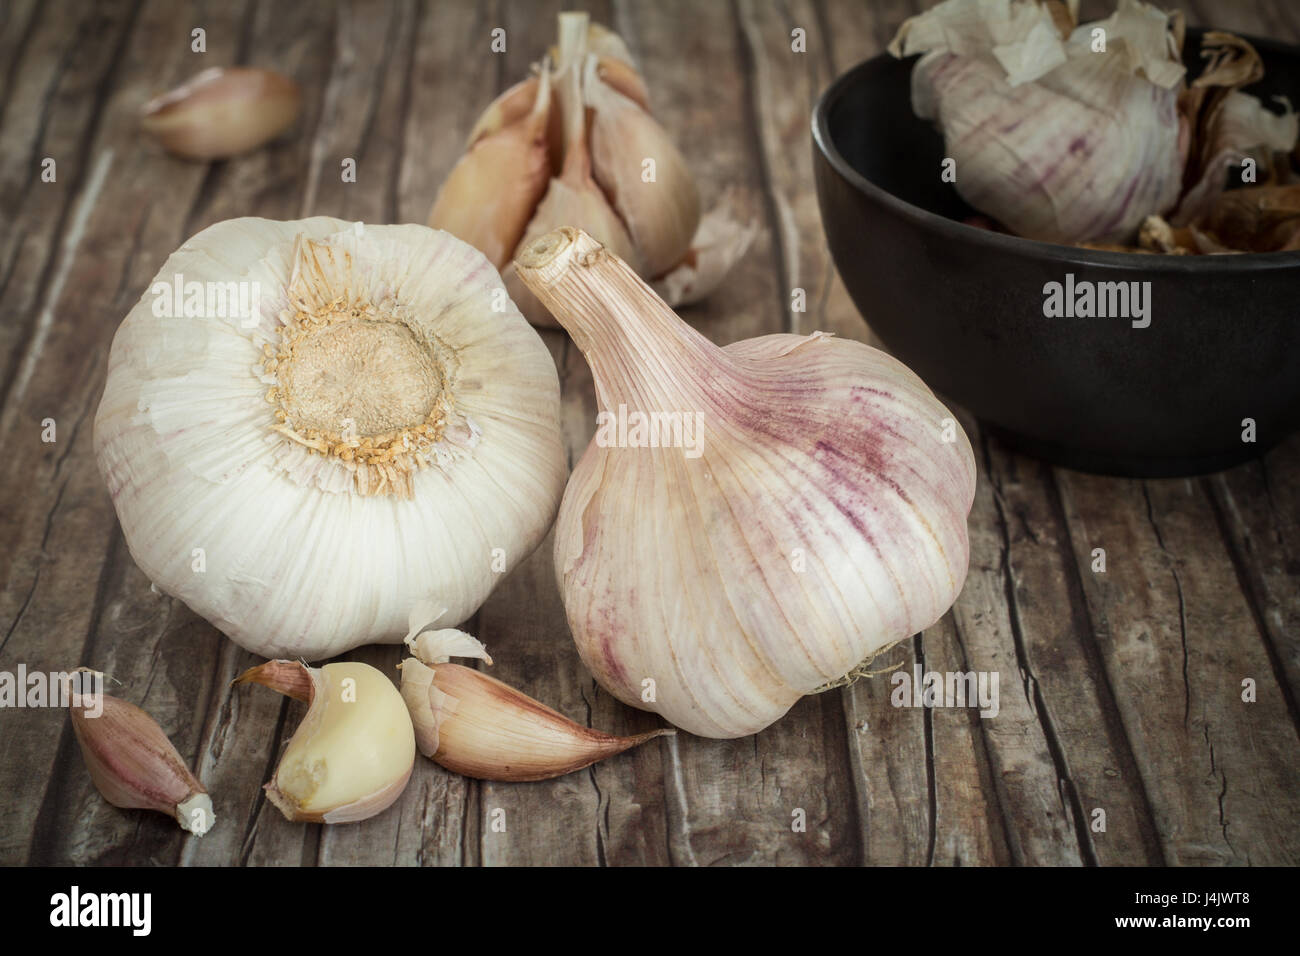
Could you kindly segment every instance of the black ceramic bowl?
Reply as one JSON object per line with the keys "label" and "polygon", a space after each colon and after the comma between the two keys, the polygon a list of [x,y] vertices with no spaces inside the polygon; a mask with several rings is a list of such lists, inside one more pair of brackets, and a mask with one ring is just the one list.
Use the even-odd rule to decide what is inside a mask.
{"label": "black ceramic bowl", "polygon": [[[814,161],[820,208],[834,261],[858,309],[887,346],[936,390],[968,409],[1014,447],[1054,462],[1083,470],[1135,476],[1170,476],[1214,471],[1261,454],[1300,425],[1300,252],[1224,256],[1160,256],[1092,251],[993,233],[959,221],[975,213],[940,179],[943,139],[930,124],[915,117],[910,101],[910,74],[915,57],[899,61],[886,54],[865,62],[838,79],[821,97],[813,114]],[[1068,273],[1078,282],[1151,282],[1151,322],[1143,329],[1122,318],[1045,318],[1045,284],[1065,281]],[[1281,92],[1300,105],[1300,50],[1252,38],[1265,62],[1266,79],[1248,91],[1265,99]],[[1199,63],[1199,32],[1188,31],[1186,63]],[[1244,418],[1255,421],[1255,443],[1243,442]]]}

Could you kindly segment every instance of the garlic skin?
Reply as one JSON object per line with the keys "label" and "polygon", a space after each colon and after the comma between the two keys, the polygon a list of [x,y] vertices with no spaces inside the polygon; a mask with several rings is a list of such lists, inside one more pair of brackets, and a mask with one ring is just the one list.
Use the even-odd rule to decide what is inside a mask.
{"label": "garlic skin", "polygon": [[265,787],[268,798],[291,822],[344,823],[368,819],[390,806],[404,791],[414,766],[415,736],[405,704],[391,681],[377,669],[360,662],[332,663],[316,669],[291,661],[272,661],[243,673],[234,683],[259,683],[296,698],[306,687],[309,711],[289,742],[270,782]]}
{"label": "garlic skin", "polygon": [[301,108],[301,90],[292,79],[274,71],[247,67],[207,69],[179,87],[149,101],[141,108],[140,126],[171,154],[194,162],[227,158],[247,152],[269,142],[293,124]]}
{"label": "garlic skin", "polygon": [[[583,661],[601,685],[630,706],[653,710],[692,734],[725,738],[755,733],[778,719],[802,696],[839,678],[878,651],[929,626],[951,606],[964,582],[968,559],[967,517],[974,497],[976,470],[970,444],[955,420],[911,371],[889,356],[860,343],[823,336],[768,335],[719,349],[684,323],[626,266],[580,230],[560,229],[527,247],[515,262],[520,277],[565,326],[591,365],[600,410],[682,414],[697,423],[698,457],[673,447],[605,447],[594,438],[574,470],[554,529],[556,570],[569,623]],[[647,680],[653,681],[654,702],[642,700]]]}
{"label": "garlic skin", "polygon": [[[889,49],[896,56],[924,53],[912,72],[912,105],[918,117],[934,121],[944,136],[945,156],[956,160],[956,189],[972,207],[999,220],[1019,236],[1060,243],[1122,241],[1135,234],[1146,216],[1166,212],[1177,203],[1183,183],[1178,100],[1185,72],[1168,15],[1138,0],[1121,0],[1115,14],[1102,22],[1082,24],[1063,40],[1050,8],[1029,0],[946,0],[903,24]],[[1092,29],[1105,29],[1106,52],[1092,51]]]}
{"label": "garlic skin", "polygon": [[[498,582],[536,547],[552,523],[567,471],[560,433],[558,377],[550,353],[510,302],[498,275],[481,253],[452,236],[415,225],[367,226],[321,217],[290,223],[248,218],[218,223],[189,240],[169,260],[117,332],[109,359],[108,379],[95,421],[94,449],[134,559],[160,590],[183,601],[242,646],[261,655],[321,660],[362,644],[401,641],[409,607],[425,599],[446,610],[442,623],[453,626],[473,614]],[[260,289],[252,315],[226,316],[200,302],[195,314],[155,315],[178,274],[188,282]]]}
{"label": "garlic skin", "polygon": [[481,643],[462,631],[445,629],[414,635],[407,640],[415,656],[401,663],[401,693],[410,711],[420,752],[448,770],[478,779],[513,782],[538,781],[570,773],[674,731],[666,728],[627,737],[616,737],[579,724],[504,683],[478,671],[448,662],[450,656],[480,658],[492,663]]}
{"label": "garlic skin", "polygon": [[182,828],[197,836],[203,836],[216,823],[211,797],[186,765],[164,732],[146,711],[121,699],[100,693],[95,707],[87,707],[87,699],[80,695],[74,696],[70,707],[72,725],[85,762],[96,788],[107,801],[116,807],[150,809],[173,816]]}

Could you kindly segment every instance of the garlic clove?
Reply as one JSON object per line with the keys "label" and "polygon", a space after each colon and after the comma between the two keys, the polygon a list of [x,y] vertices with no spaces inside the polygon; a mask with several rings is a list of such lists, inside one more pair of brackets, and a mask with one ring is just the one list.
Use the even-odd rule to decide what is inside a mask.
{"label": "garlic clove", "polygon": [[[498,96],[479,117],[467,138],[466,149],[470,148],[481,139],[502,129],[516,124],[526,119],[536,106],[542,71],[545,67],[544,63],[535,67],[536,74],[512,86]],[[552,173],[558,174],[563,154],[563,128],[561,114],[554,101],[553,84],[547,123],[547,148],[551,163]]]}
{"label": "garlic clove", "polygon": [[[975,493],[976,468],[969,442],[951,414],[909,368],[865,344],[823,335],[769,335],[719,348],[675,315],[633,270],[580,230],[564,228],[533,242],[515,260],[519,276],[564,326],[590,365],[603,424],[572,472],[554,531],[555,564],[568,621],[583,662],[602,686],[626,704],[655,711],[686,731],[709,737],[737,737],[757,732],[781,717],[798,699],[848,674],[880,650],[928,627],[945,613],[962,589],[970,554],[966,522]],[[655,682],[654,700],[642,697],[646,680]]]}
{"label": "garlic clove", "polygon": [[549,126],[552,109],[550,71],[543,66],[530,113],[481,137],[457,162],[442,185],[429,215],[428,226],[449,232],[483,252],[498,270],[509,260],[549,182],[552,162],[549,144]]}
{"label": "garlic clove", "polygon": [[[108,802],[117,807],[150,809],[173,816],[182,828],[198,836],[204,835],[216,821],[211,799],[202,785],[191,772],[158,724],[141,708],[96,689],[88,693],[73,692],[70,709],[73,729],[94,785]],[[93,677],[102,682],[102,676],[86,668],[79,668],[76,673],[84,680]]]}
{"label": "garlic clove", "polygon": [[205,70],[181,86],[149,101],[141,108],[140,127],[172,154],[188,160],[203,161],[227,158],[249,151],[270,141],[292,125],[301,109],[301,91],[292,79],[274,71],[256,68],[232,67]]}
{"label": "garlic clove", "polygon": [[595,57],[588,57],[582,87],[587,105],[595,112],[591,120],[590,147],[594,179],[608,193],[638,252],[646,275],[658,276],[679,263],[688,250],[700,221],[700,202],[697,189],[681,155],[664,129],[644,110],[601,79]]}
{"label": "garlic clove", "polygon": [[620,60],[604,56],[597,56],[596,75],[608,86],[633,102],[646,112],[650,113],[648,89],[640,73],[631,65]]}
{"label": "garlic clove", "polygon": [[265,791],[270,801],[293,822],[344,823],[367,819],[385,810],[403,793],[414,767],[415,734],[401,694],[384,674],[363,662],[342,662],[311,669],[301,662],[269,661],[242,674],[234,683],[258,683],[300,700],[306,695],[308,713],[291,738]]}
{"label": "garlic clove", "polygon": [[613,736],[579,724],[500,681],[472,669],[455,664],[439,663],[432,667],[414,657],[402,662],[402,695],[409,707],[420,751],[445,768],[472,778],[500,781],[538,781],[560,776],[583,768],[655,738],[674,733],[670,727],[627,737]]}
{"label": "garlic clove", "polygon": [[[581,73],[579,62],[572,62],[557,76],[556,83],[567,128],[563,170],[559,178],[552,180],[521,241],[519,248],[560,226],[575,226],[593,235],[635,267],[639,267],[640,257],[625,226],[593,178],[588,150],[586,114],[580,87]],[[534,325],[558,327],[558,323],[515,275],[512,264],[503,268],[502,277],[511,298],[524,316]]]}

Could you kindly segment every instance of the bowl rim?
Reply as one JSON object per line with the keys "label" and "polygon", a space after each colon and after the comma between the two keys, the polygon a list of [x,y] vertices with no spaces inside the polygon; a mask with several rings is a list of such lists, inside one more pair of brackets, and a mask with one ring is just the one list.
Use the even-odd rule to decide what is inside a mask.
{"label": "bowl rim", "polygon": [[[1235,273],[1300,267],[1300,251],[1208,255],[1146,254],[1089,249],[995,232],[970,225],[924,209],[892,194],[864,177],[840,153],[829,132],[829,113],[837,101],[860,80],[860,74],[885,60],[901,64],[920,56],[896,58],[886,50],[851,67],[837,78],[818,97],[811,116],[811,132],[817,150],[840,177],[879,204],[919,226],[953,240],[987,245],[994,249],[1025,256],[1077,264],[1173,274],[1193,273]],[[1300,46],[1243,34],[1235,34],[1262,51],[1300,59]],[[1209,28],[1188,28],[1187,37],[1203,35]]]}

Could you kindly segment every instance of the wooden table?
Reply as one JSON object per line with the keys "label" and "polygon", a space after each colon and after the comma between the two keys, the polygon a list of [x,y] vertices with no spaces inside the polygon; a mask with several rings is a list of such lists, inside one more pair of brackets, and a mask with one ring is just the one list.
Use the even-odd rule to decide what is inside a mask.
{"label": "wooden table", "polygon": [[[90,446],[113,331],[173,248],[211,222],[248,214],[287,220],[320,214],[370,222],[422,222],[477,113],[551,43],[557,2],[284,4],[10,0],[1,33],[0,274],[5,303],[0,330],[0,670],[59,670],[89,664],[122,682],[116,692],[152,712],[213,793],[220,820],[205,839],[188,838],[163,816],[109,807],[93,789],[62,710],[0,710],[0,863],[185,864],[1294,864],[1300,861],[1300,438],[1256,462],[1213,477],[1162,481],[1117,480],[1060,470],[1009,452],[963,415],[980,467],[969,580],[953,611],[886,661],[940,671],[999,671],[1001,714],[982,720],[970,709],[893,708],[886,677],[804,699],[779,723],[753,738],[718,742],[680,734],[556,781],[510,786],[462,779],[419,757],[409,789],[391,810],[359,825],[289,825],[260,791],[304,708],[262,689],[228,685],[255,660],[178,602],[156,593],[129,556]],[[769,332],[826,330],[871,341],[832,266],[818,220],[808,137],[810,104],[835,75],[880,50],[917,0],[627,3],[580,3],[623,34],[643,65],[657,113],[682,146],[708,202],[738,186],[766,229],[724,289],[688,317],[718,343]],[[208,66],[234,63],[274,66],[298,78],[307,94],[297,134],[246,158],[206,166],[176,162],[142,140],[132,122],[139,103]],[[546,542],[465,627],[485,640],[497,663],[492,672],[582,722],[619,733],[656,727],[658,718],[617,704],[582,669],[567,633]],[[1228,1],[1183,4],[1191,23],[1300,40],[1300,5]],[[587,364],[561,333],[545,333],[561,373],[568,452],[576,458],[594,430],[594,394]],[[392,672],[400,651],[389,645],[351,655]],[[491,29],[507,28],[507,53],[488,53]],[[793,287],[807,290],[808,312],[788,311]],[[190,52],[192,28],[206,29],[207,54]],[[343,158],[357,160],[357,183],[339,182]],[[793,28],[806,30],[807,53],[790,52]],[[56,160],[57,181],[41,182],[43,158]],[[505,810],[506,833],[488,826],[495,809]],[[1104,574],[1091,570],[1096,547],[1108,555]],[[42,442],[43,420],[55,420],[56,442]],[[1244,679],[1255,682],[1256,701],[1242,702]]]}

